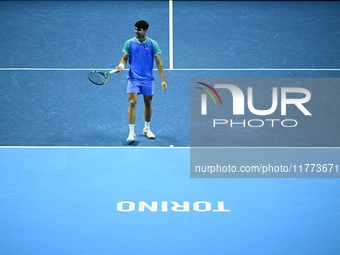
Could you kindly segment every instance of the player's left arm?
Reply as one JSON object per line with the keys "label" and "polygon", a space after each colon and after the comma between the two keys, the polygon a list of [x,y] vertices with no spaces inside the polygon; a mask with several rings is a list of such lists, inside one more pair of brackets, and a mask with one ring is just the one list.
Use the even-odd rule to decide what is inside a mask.
{"label": "player's left arm", "polygon": [[162,81],[162,89],[163,91],[167,90],[167,85],[165,81],[164,72],[164,70],[160,55],[161,54],[159,54],[155,56],[155,60],[157,65],[158,71],[160,75],[160,77]]}

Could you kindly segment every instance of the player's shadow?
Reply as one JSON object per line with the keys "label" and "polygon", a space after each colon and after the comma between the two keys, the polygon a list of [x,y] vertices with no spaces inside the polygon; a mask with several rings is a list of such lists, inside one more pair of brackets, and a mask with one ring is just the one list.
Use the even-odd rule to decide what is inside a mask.
{"label": "player's shadow", "polygon": [[136,141],[130,142],[125,142],[124,141],[123,146],[138,146],[140,142],[137,140]]}

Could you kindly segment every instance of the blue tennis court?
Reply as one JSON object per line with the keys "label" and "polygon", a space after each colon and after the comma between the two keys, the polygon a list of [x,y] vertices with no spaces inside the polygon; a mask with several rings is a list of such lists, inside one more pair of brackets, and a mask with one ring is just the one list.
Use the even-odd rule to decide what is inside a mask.
{"label": "blue tennis court", "polygon": [[[338,43],[340,39],[340,3],[316,1],[289,2],[275,1],[115,1],[0,1],[0,163],[0,254],[281,254],[340,254],[339,178],[190,178],[190,171],[190,99],[190,78],[339,78],[340,66],[340,53]],[[146,20],[150,25],[147,36],[157,41],[160,46],[168,90],[162,93],[161,80],[155,67],[155,91],[151,127],[157,139],[149,139],[142,135],[144,121],[142,96],[138,98],[136,126],[137,141],[131,144],[126,143],[128,132],[126,91],[128,66],[119,74],[112,74],[105,85],[97,86],[90,83],[86,75],[93,70],[110,70],[118,66],[124,42],[134,36],[134,23],[139,20]],[[313,87],[312,94],[324,96],[315,97],[315,111],[323,112],[314,119],[323,121],[325,133],[301,139],[301,146],[283,148],[278,144],[264,148],[240,146],[224,157],[231,161],[272,160],[278,164],[289,162],[330,164],[339,165],[339,129],[334,127],[339,119],[339,104],[340,86],[327,86],[320,88]],[[240,144],[247,144],[247,138],[240,137]],[[335,136],[326,138],[328,132]]]}

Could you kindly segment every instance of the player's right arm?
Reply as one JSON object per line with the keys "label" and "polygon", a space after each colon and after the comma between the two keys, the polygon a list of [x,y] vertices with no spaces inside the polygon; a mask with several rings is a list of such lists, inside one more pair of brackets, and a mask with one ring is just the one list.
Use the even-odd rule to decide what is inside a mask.
{"label": "player's right arm", "polygon": [[120,65],[122,65],[126,66],[129,55],[128,55],[125,53],[123,53],[123,56],[119,63],[119,65],[115,68],[117,69],[117,73],[121,72],[123,69],[124,68]]}

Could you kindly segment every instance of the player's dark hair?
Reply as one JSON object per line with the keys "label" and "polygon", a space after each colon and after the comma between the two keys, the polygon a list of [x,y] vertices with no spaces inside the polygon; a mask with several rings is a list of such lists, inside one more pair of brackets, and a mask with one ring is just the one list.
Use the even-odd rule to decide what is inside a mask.
{"label": "player's dark hair", "polygon": [[139,21],[135,24],[135,28],[136,27],[139,29],[147,30],[149,27],[149,25],[146,21],[142,20],[140,21]]}

